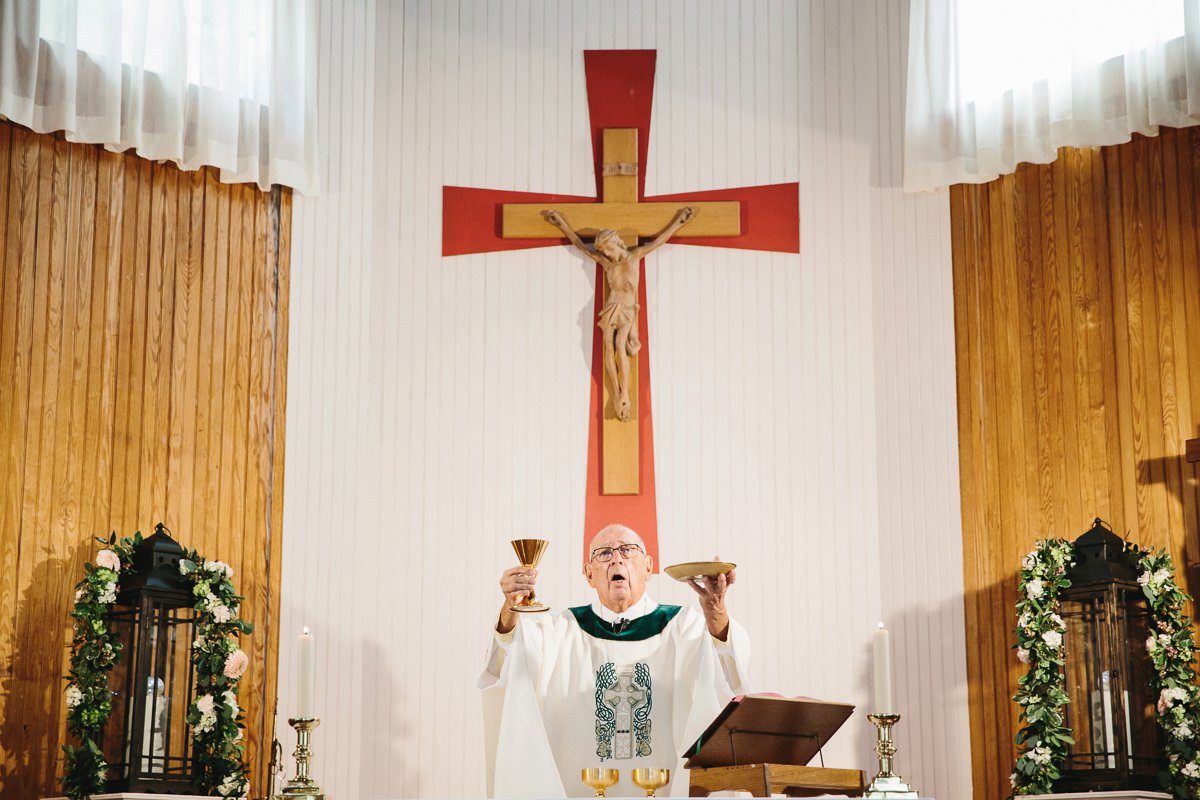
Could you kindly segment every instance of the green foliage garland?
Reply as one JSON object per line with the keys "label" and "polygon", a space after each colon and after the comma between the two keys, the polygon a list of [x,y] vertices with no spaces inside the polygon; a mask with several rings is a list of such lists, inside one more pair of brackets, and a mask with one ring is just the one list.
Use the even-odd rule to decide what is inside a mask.
{"label": "green foliage garland", "polygon": [[[196,635],[191,655],[195,669],[196,695],[188,709],[187,720],[192,729],[201,790],[227,797],[245,796],[248,770],[244,757],[242,714],[237,702],[238,686],[249,660],[237,644],[238,636],[252,632],[252,626],[237,617],[241,601],[230,580],[234,570],[220,561],[207,561],[192,549],[179,563],[180,572],[193,584]],[[95,565],[86,562],[84,578],[76,585],[72,653],[66,693],[68,731],[80,742],[78,746],[64,745],[65,767],[62,782],[68,798],[78,800],[106,791],[107,764],[99,747],[102,729],[112,713],[107,677],[121,656],[122,644],[105,619],[115,601],[120,577],[134,572],[132,555],[142,540],[141,533],[118,540],[115,533],[107,539],[96,538],[105,548],[98,552]]]}
{"label": "green foliage garland", "polygon": [[1038,543],[1034,550],[1025,557],[1020,574],[1019,597],[1016,606],[1018,617],[1016,632],[1018,658],[1029,665],[1029,671],[1019,679],[1019,691],[1013,698],[1020,707],[1020,719],[1023,725],[1016,735],[1016,743],[1022,750],[1010,779],[1016,794],[1049,794],[1053,781],[1060,777],[1059,767],[1066,755],[1067,745],[1074,743],[1061,711],[1068,701],[1065,686],[1062,644],[1065,624],[1058,612],[1060,592],[1071,585],[1066,576],[1067,567],[1072,563],[1072,545],[1063,539],[1048,539]]}
{"label": "green foliage garland", "polygon": [[1150,605],[1152,631],[1145,644],[1155,668],[1154,688],[1159,694],[1156,709],[1157,722],[1164,735],[1167,758],[1167,773],[1161,776],[1164,784],[1177,798],[1200,798],[1200,762],[1197,751],[1197,735],[1200,731],[1200,705],[1193,662],[1195,648],[1190,620],[1185,612],[1185,603],[1191,600],[1176,583],[1173,564],[1165,550],[1150,552],[1133,545],[1127,545],[1127,552],[1137,563],[1139,570],[1138,580]]}
{"label": "green foliage garland", "polygon": [[[1041,540],[1024,559],[1020,576],[1016,634],[1018,659],[1030,666],[1013,699],[1020,707],[1023,726],[1015,739],[1021,751],[1010,779],[1016,795],[1049,794],[1064,762],[1068,745],[1073,743],[1062,712],[1068,701],[1063,670],[1062,637],[1066,626],[1059,615],[1061,591],[1071,585],[1065,571],[1072,563],[1072,544],[1062,539]],[[1168,768],[1160,777],[1164,786],[1179,800],[1200,798],[1200,754],[1197,750],[1197,738],[1200,733],[1200,700],[1193,663],[1195,648],[1190,622],[1185,612],[1185,603],[1191,599],[1177,585],[1171,560],[1164,550],[1152,552],[1127,543],[1126,555],[1139,571],[1138,582],[1149,602],[1152,633],[1145,645],[1156,669],[1152,689],[1158,693],[1157,721],[1162,731]]]}

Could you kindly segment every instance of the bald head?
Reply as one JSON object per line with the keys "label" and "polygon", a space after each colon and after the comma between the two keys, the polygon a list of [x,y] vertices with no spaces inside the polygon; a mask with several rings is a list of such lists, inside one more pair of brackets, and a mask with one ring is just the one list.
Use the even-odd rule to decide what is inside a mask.
{"label": "bald head", "polygon": [[[652,559],[646,552],[645,543],[638,534],[626,526],[619,524],[612,524],[600,530],[590,542],[588,550],[589,562],[585,565],[584,572],[589,584],[596,590],[600,603],[615,613],[621,613],[641,600],[645,592],[646,584],[652,572]],[[596,559],[596,550],[612,549],[610,560],[602,561]],[[620,548],[625,545],[636,545],[638,549],[627,557],[621,553]]]}
{"label": "bald head", "polygon": [[599,547],[612,546],[604,542],[615,541],[622,543],[637,543],[645,549],[644,540],[632,529],[622,524],[616,523],[602,528],[590,541],[588,551],[589,555]]}

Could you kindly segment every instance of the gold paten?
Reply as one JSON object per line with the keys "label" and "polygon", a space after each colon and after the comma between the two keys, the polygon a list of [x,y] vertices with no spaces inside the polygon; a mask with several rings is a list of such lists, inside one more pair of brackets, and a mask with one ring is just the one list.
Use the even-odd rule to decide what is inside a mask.
{"label": "gold paten", "polygon": [[581,772],[581,779],[583,783],[593,789],[596,797],[605,797],[605,790],[619,781],[619,773],[617,769],[609,768],[583,768]]}
{"label": "gold paten", "polygon": [[736,568],[736,564],[730,562],[716,561],[700,561],[696,562],[687,562],[664,567],[664,573],[678,581],[687,582],[699,577],[712,577],[726,573]]}
{"label": "gold paten", "polygon": [[[549,541],[540,539],[518,539],[511,542],[513,547],[522,566],[527,567],[536,567],[540,561]],[[511,611],[528,613],[549,611],[549,607],[543,604],[536,599],[535,593],[531,590],[528,596],[519,603],[511,607]]]}
{"label": "gold paten", "polygon": [[646,791],[646,797],[654,797],[657,789],[667,785],[670,781],[670,770],[663,768],[634,768],[632,772],[632,782]]}

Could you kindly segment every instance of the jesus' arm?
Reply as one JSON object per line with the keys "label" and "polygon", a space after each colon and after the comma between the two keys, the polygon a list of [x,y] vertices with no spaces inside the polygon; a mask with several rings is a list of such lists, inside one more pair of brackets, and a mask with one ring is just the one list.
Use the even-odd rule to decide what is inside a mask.
{"label": "jesus' arm", "polygon": [[631,250],[631,259],[636,260],[643,258],[666,243],[676,232],[693,218],[695,211],[692,207],[684,207],[679,210],[669,225],[653,240],[647,244]]}
{"label": "jesus' arm", "polygon": [[545,210],[540,213],[546,221],[552,224],[563,232],[574,246],[589,258],[595,261],[599,261],[597,254],[584,243],[577,234],[560,214],[553,210]]}

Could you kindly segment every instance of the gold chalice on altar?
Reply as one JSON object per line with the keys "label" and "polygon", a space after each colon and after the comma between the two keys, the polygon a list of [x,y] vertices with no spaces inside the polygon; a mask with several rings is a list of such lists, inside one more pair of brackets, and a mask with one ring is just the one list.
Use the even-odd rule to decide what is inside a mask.
{"label": "gold chalice on altar", "polygon": [[646,797],[654,797],[657,789],[667,785],[670,781],[670,770],[663,768],[634,768],[632,772],[632,782],[646,791]]}
{"label": "gold chalice on altar", "polygon": [[[518,539],[511,542],[522,567],[537,567],[549,541],[540,539]],[[536,599],[535,593],[531,590],[529,594],[519,603],[511,607],[512,612],[539,612],[548,611],[549,607],[543,604]]]}
{"label": "gold chalice on altar", "polygon": [[611,768],[583,768],[581,778],[582,782],[593,789],[596,797],[605,797],[605,790],[618,782],[619,776],[618,770]]}

